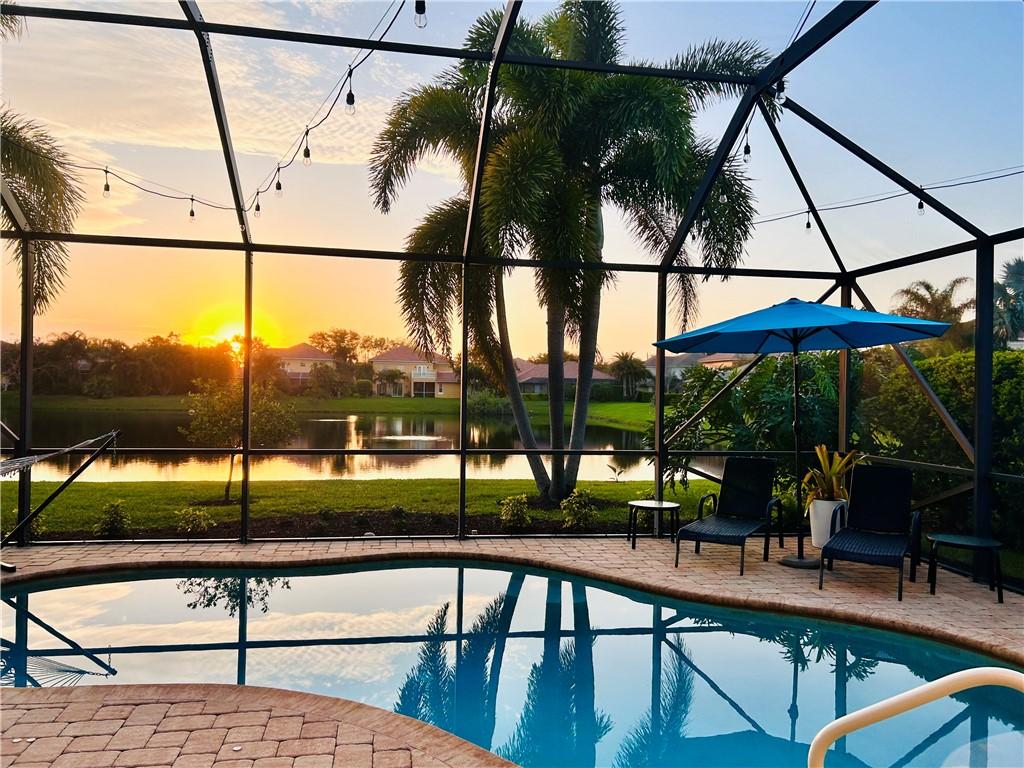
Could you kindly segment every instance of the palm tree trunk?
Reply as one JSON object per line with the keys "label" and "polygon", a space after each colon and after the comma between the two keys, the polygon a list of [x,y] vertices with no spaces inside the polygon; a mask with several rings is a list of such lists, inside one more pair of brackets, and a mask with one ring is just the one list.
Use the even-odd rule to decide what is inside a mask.
{"label": "palm tree trunk", "polygon": [[507,637],[524,581],[525,575],[517,572],[510,576],[509,584],[505,592],[493,650],[487,684],[482,741],[480,745],[487,749],[491,749],[496,721],[496,702]]}
{"label": "palm tree trunk", "polygon": [[[600,316],[601,284],[598,278],[588,282],[588,296],[585,304],[586,310],[581,322],[580,335],[578,374],[569,445],[570,449],[579,450],[584,447],[590,396],[592,388],[594,368],[596,360],[598,331]],[[565,483],[567,492],[575,488],[581,459],[581,455],[577,454],[568,457]],[[595,226],[598,233],[595,258],[600,259],[603,249],[604,236],[603,217],[599,201],[594,206]],[[593,272],[595,279],[599,273]]]}
{"label": "palm tree trunk", "polygon": [[[503,285],[503,276],[499,269],[495,276],[495,309],[504,383],[512,414],[524,448],[535,450],[538,446],[519,386],[509,337],[506,307]],[[539,492],[542,497],[548,494],[551,482],[542,458],[534,454],[527,454],[526,457]]]}
{"label": "palm tree trunk", "polygon": [[596,745],[598,738],[595,693],[595,676],[593,652],[593,639],[585,586],[578,582],[572,582],[573,603],[575,658],[575,671],[574,706],[576,718],[576,735],[575,756],[580,766],[592,766],[596,764]]}
{"label": "palm tree trunk", "polygon": [[[547,310],[548,391],[549,413],[550,445],[552,449],[563,449],[565,445],[565,392],[564,359],[565,312],[560,303],[550,301]],[[565,469],[565,457],[561,455],[551,455],[551,483],[548,496],[552,502],[558,502],[566,496]]]}
{"label": "palm tree trunk", "polygon": [[230,494],[233,477],[233,471],[235,460],[235,456],[232,452],[229,457],[229,474],[224,493],[224,502],[230,502]]}

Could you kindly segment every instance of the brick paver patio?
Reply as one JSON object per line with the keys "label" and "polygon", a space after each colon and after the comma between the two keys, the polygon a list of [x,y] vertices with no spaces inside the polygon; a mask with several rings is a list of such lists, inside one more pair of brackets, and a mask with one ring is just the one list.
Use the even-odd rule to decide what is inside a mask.
{"label": "brick paver patio", "polygon": [[929,596],[925,567],[920,570],[917,583],[906,582],[903,602],[896,601],[896,570],[838,562],[834,571],[826,574],[824,591],[817,590],[817,572],[783,568],[776,561],[795,547],[794,541],[783,551],[773,541],[769,561],[763,562],[756,541],[749,545],[745,577],[738,574],[738,548],[704,544],[700,557],[685,548],[679,570],[672,568],[673,547],[668,540],[640,539],[637,550],[631,550],[623,538],[544,538],[445,540],[389,540],[371,538],[353,541],[291,541],[248,543],[213,543],[61,545],[3,549],[4,560],[17,564],[17,573],[3,575],[3,585],[50,576],[132,568],[239,566],[258,568],[346,563],[397,558],[471,558],[553,568],[675,597],[724,605],[777,611],[833,619],[911,633],[954,643],[1024,666],[1024,596],[1008,592],[1001,606],[987,587],[946,571],[939,571],[937,596]]}
{"label": "brick paver patio", "polygon": [[351,701],[276,689],[222,685],[144,685],[136,686],[94,686],[77,688],[5,689],[3,695],[0,764],[4,768],[140,768],[146,765],[176,768],[434,768],[474,766],[498,768],[511,765],[495,755],[425,723]]}

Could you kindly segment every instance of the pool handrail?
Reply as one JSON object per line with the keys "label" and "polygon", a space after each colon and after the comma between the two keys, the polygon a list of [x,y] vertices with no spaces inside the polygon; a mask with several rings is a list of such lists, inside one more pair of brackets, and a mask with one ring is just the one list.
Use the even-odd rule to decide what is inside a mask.
{"label": "pool handrail", "polygon": [[823,768],[827,751],[834,742],[852,732],[939,699],[972,688],[992,685],[1008,687],[1024,693],[1024,673],[1002,667],[977,667],[956,672],[878,702],[834,720],[819,731],[810,744],[807,762],[808,768]]}

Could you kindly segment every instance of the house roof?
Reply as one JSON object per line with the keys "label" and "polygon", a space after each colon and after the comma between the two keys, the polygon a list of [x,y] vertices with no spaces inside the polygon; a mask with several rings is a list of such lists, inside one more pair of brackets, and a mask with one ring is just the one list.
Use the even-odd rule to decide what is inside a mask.
{"label": "house roof", "polygon": [[[548,378],[548,363],[531,363],[527,367],[518,370],[517,381],[521,384],[546,382]],[[565,381],[570,382],[576,382],[578,375],[578,363],[574,361],[566,361],[563,368]],[[614,377],[595,368],[592,376],[594,381],[614,381]]]}
{"label": "house roof", "polygon": [[[665,356],[666,367],[687,367],[698,364],[701,362],[705,355],[701,353],[687,353],[670,354],[668,352]],[[656,364],[656,356],[652,355],[644,363],[645,367],[653,369]]]}
{"label": "house roof", "polygon": [[458,383],[459,379],[458,374],[453,371],[447,371],[441,370],[436,373],[436,377],[435,379],[437,383]]}
{"label": "house roof", "polygon": [[289,347],[281,348],[268,348],[268,352],[279,358],[299,359],[329,361],[334,359],[332,356],[314,347],[307,343],[299,343]]}
{"label": "house roof", "polygon": [[741,363],[751,360],[754,356],[749,354],[735,353],[710,353],[712,354],[703,355],[700,361],[701,365],[727,363]]}
{"label": "house roof", "polygon": [[370,361],[372,363],[430,363],[438,361],[445,362],[443,357],[433,353],[428,356],[416,349],[407,345],[399,345],[373,357]]}

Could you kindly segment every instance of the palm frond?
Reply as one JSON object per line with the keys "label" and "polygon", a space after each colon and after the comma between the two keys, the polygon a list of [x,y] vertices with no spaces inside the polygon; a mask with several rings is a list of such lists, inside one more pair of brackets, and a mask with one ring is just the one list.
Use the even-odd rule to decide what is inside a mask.
{"label": "palm frond", "polygon": [[[80,180],[70,165],[68,157],[58,142],[38,123],[4,109],[0,114],[0,170],[13,195],[33,229],[40,231],[70,232],[84,201]],[[68,252],[66,244],[49,241],[37,241],[33,246],[35,270],[33,292],[36,312],[44,310],[60,291],[67,272]],[[21,256],[20,243],[13,239],[7,246],[14,260],[20,263]],[[3,219],[8,228],[13,225],[4,210]]]}
{"label": "palm frond", "polygon": [[471,176],[479,129],[479,111],[470,96],[458,90],[437,85],[429,85],[414,89],[397,100],[389,113],[385,126],[374,143],[370,163],[370,184],[376,207],[385,213],[389,212],[397,192],[408,180],[417,162],[430,152],[441,154],[453,159],[462,170],[466,186]]}
{"label": "palm frond", "polygon": [[[712,39],[708,41],[690,46],[687,50],[669,60],[665,66],[675,69],[752,77],[758,74],[771,60],[770,53],[753,41]],[[741,96],[746,89],[745,85],[734,83],[688,81],[687,87],[695,107],[704,108],[722,100]]]}
{"label": "palm frond", "polygon": [[619,61],[625,39],[624,29],[618,4],[601,0],[569,0],[562,3],[556,11],[544,17],[542,23],[547,40],[561,58],[600,63],[614,63]]}

